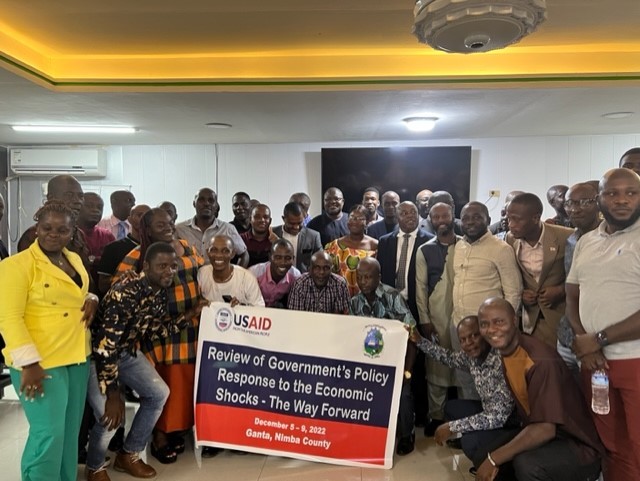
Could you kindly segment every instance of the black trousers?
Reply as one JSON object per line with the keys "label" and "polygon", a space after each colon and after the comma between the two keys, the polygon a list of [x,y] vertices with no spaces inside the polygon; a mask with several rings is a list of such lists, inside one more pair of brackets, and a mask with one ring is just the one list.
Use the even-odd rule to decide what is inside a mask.
{"label": "black trousers", "polygon": [[[600,459],[595,458],[590,462],[583,462],[578,455],[576,442],[570,439],[556,438],[537,448],[519,454],[512,461],[500,467],[498,479],[503,480],[532,481],[594,481],[598,479],[600,472]],[[462,447],[465,454],[477,467],[487,459],[487,453],[492,451],[507,443],[517,435],[521,429],[505,427],[500,429],[472,432],[463,434],[461,440]],[[480,401],[458,400],[448,401],[445,407],[445,414],[448,419],[458,419],[482,412]]]}
{"label": "black trousers", "polygon": [[[500,446],[505,444],[518,434],[519,428],[512,427],[463,433],[461,439],[461,443],[464,454],[473,462],[474,466],[478,467],[487,457],[487,445]],[[471,416],[482,412],[482,406],[480,401],[460,399],[447,401],[444,408],[445,416],[447,420],[453,420]]]}

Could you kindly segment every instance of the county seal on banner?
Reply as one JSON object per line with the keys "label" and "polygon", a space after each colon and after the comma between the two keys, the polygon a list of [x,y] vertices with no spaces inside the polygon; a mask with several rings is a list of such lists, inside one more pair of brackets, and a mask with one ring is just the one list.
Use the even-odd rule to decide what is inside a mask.
{"label": "county seal on banner", "polygon": [[214,303],[203,310],[200,323],[195,388],[195,435],[197,444],[345,465],[391,469],[392,465],[395,433],[408,335],[400,321],[243,306],[232,307],[223,303]]}

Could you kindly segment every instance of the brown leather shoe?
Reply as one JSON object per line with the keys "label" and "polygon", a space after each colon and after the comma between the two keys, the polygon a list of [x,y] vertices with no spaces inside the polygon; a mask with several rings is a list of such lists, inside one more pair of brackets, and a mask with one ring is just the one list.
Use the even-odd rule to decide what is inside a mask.
{"label": "brown leather shoe", "polygon": [[131,453],[121,452],[116,455],[114,465],[114,469],[121,472],[125,472],[134,477],[139,478],[152,478],[156,476],[156,472],[155,469],[141,460],[138,453]]}
{"label": "brown leather shoe", "polygon": [[106,469],[104,467],[97,470],[86,469],[85,474],[87,481],[111,481]]}

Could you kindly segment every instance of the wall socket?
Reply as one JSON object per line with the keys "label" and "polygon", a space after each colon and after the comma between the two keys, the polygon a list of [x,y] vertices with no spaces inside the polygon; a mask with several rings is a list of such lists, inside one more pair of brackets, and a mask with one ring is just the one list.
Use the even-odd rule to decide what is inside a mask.
{"label": "wall socket", "polygon": [[490,198],[496,197],[497,198],[501,197],[500,196],[500,190],[492,189],[493,190],[489,190],[489,194]]}

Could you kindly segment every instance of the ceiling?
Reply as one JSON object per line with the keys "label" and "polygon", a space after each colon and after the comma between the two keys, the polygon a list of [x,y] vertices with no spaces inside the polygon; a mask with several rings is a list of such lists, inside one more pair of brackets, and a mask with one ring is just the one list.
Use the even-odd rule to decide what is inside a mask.
{"label": "ceiling", "polygon": [[[0,117],[0,144],[11,145],[58,143],[143,144],[172,143],[241,143],[365,141],[513,136],[630,133],[640,132],[640,42],[637,38],[638,0],[547,0],[548,18],[538,31],[513,47],[489,53],[468,55],[439,53],[419,43],[411,33],[413,1],[409,0],[243,0],[153,0],[94,2],[75,0],[0,0]],[[69,124],[134,125],[141,130],[132,136],[13,133],[8,124]],[[433,133],[409,134],[399,120],[420,113],[441,118]],[[600,115],[615,111],[634,111],[638,114],[628,119],[606,120]],[[210,121],[232,123],[231,130],[214,130],[203,126]]]}

